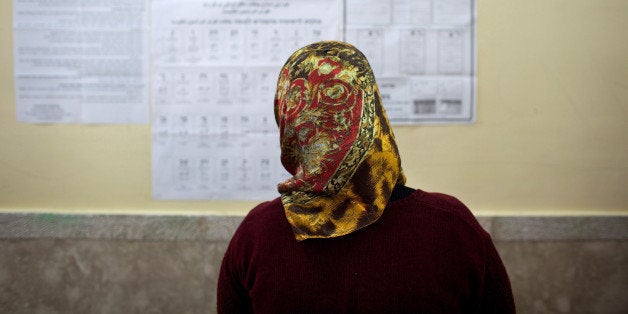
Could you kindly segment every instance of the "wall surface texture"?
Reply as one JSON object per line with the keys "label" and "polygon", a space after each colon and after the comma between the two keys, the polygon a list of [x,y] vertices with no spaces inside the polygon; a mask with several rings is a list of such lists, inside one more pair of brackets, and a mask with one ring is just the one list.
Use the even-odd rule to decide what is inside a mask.
{"label": "wall surface texture", "polygon": [[[216,283],[221,260],[229,240],[242,218],[218,216],[169,216],[0,214],[0,313],[215,313]],[[490,232],[509,274],[518,313],[624,313],[628,306],[628,217],[484,217],[478,218],[483,227]]]}
{"label": "wall surface texture", "polygon": [[[411,186],[430,191],[439,191],[455,195],[469,205],[474,212],[494,214],[607,214],[626,213],[628,201],[625,184],[628,179],[628,146],[624,137],[628,129],[628,41],[622,40],[628,27],[628,0],[559,0],[503,1],[478,1],[477,44],[477,122],[471,125],[395,127],[403,164]],[[150,130],[149,125],[37,125],[16,123],[15,115],[12,49],[11,0],[0,1],[0,156],[0,211],[121,213],[203,213],[244,214],[255,202],[199,201],[160,202],[151,199]]]}

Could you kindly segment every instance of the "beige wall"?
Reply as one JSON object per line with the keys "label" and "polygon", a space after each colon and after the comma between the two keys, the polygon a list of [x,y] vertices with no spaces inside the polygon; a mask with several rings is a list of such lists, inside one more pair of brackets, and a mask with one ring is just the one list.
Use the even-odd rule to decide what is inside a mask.
{"label": "beige wall", "polygon": [[[395,127],[410,186],[457,195],[478,214],[628,214],[628,140],[624,139],[628,131],[628,43],[625,32],[628,28],[628,0],[547,0],[513,1],[483,0],[478,3],[477,53],[478,83],[477,122],[471,125],[449,126]],[[255,202],[159,202],[151,200],[150,147],[150,130],[148,125],[33,125],[16,123],[15,115],[12,54],[11,1],[0,1],[0,141],[0,211],[49,211],[119,213],[205,213],[244,214]]]}

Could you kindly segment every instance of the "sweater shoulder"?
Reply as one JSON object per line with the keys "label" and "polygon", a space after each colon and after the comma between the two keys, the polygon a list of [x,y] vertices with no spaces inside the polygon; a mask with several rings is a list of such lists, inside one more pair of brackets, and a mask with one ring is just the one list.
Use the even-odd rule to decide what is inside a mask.
{"label": "sweater shoulder", "polygon": [[276,198],[276,199],[259,204],[249,211],[249,212],[243,219],[234,236],[250,238],[254,238],[260,235],[260,233],[266,232],[275,227],[287,223],[280,198]]}
{"label": "sweater shoulder", "polygon": [[261,203],[256,206],[252,209],[248,213],[243,220],[243,223],[251,223],[256,224],[274,220],[280,218],[284,215],[283,210],[283,206],[279,197],[275,199]]}
{"label": "sweater shoulder", "polygon": [[411,196],[401,200],[402,201],[406,200],[421,206],[419,212],[426,215],[443,217],[440,219],[445,219],[453,223],[466,225],[483,237],[487,235],[487,233],[470,210],[464,203],[454,196],[448,194],[436,192],[428,192],[417,190]]}

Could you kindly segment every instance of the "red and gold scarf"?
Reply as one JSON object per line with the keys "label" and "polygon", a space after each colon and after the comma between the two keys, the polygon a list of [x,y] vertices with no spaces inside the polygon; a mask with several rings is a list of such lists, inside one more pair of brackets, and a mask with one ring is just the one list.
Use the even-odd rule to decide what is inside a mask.
{"label": "red and gold scarf", "polygon": [[312,238],[329,238],[348,234],[373,223],[381,216],[395,185],[405,183],[405,177],[401,168],[399,155],[393,134],[384,111],[374,76],[365,56],[353,46],[341,42],[327,41],[312,44],[298,50],[288,60],[280,72],[275,100],[275,116],[279,126],[282,163],[292,177],[278,186],[287,219],[292,226],[297,241]]}

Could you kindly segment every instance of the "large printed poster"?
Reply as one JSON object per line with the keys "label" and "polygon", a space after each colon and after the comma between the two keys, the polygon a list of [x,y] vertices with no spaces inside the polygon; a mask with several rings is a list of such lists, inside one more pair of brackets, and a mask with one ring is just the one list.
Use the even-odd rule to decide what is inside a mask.
{"label": "large printed poster", "polygon": [[110,0],[88,1],[46,0],[14,0],[13,6],[15,95],[17,121],[35,123],[147,123],[149,119],[148,40],[148,0]]}
{"label": "large printed poster", "polygon": [[474,38],[475,6],[473,0],[347,0],[346,41],[355,45],[366,55],[373,68],[391,124],[441,123],[474,122],[475,75]]}
{"label": "large printed poster", "polygon": [[472,123],[475,118],[475,0],[123,0],[82,1],[76,0],[13,0],[16,107],[18,121],[34,123],[152,123],[152,195],[157,199],[268,199],[277,195],[276,186],[288,176],[280,163],[277,128],[273,114],[273,98],[279,69],[292,52],[309,43],[324,40],[343,40],[356,46],[366,55],[373,69],[389,119],[392,125],[431,123]]}
{"label": "large printed poster", "polygon": [[153,172],[153,196],[158,199],[265,199],[277,196],[276,185],[288,176],[279,160],[279,139],[273,111],[273,99],[279,69],[292,52],[309,43],[324,40],[341,40],[341,6],[338,0],[244,1],[184,1],[152,0],[152,22],[153,64],[152,68],[153,130],[152,160]]}

